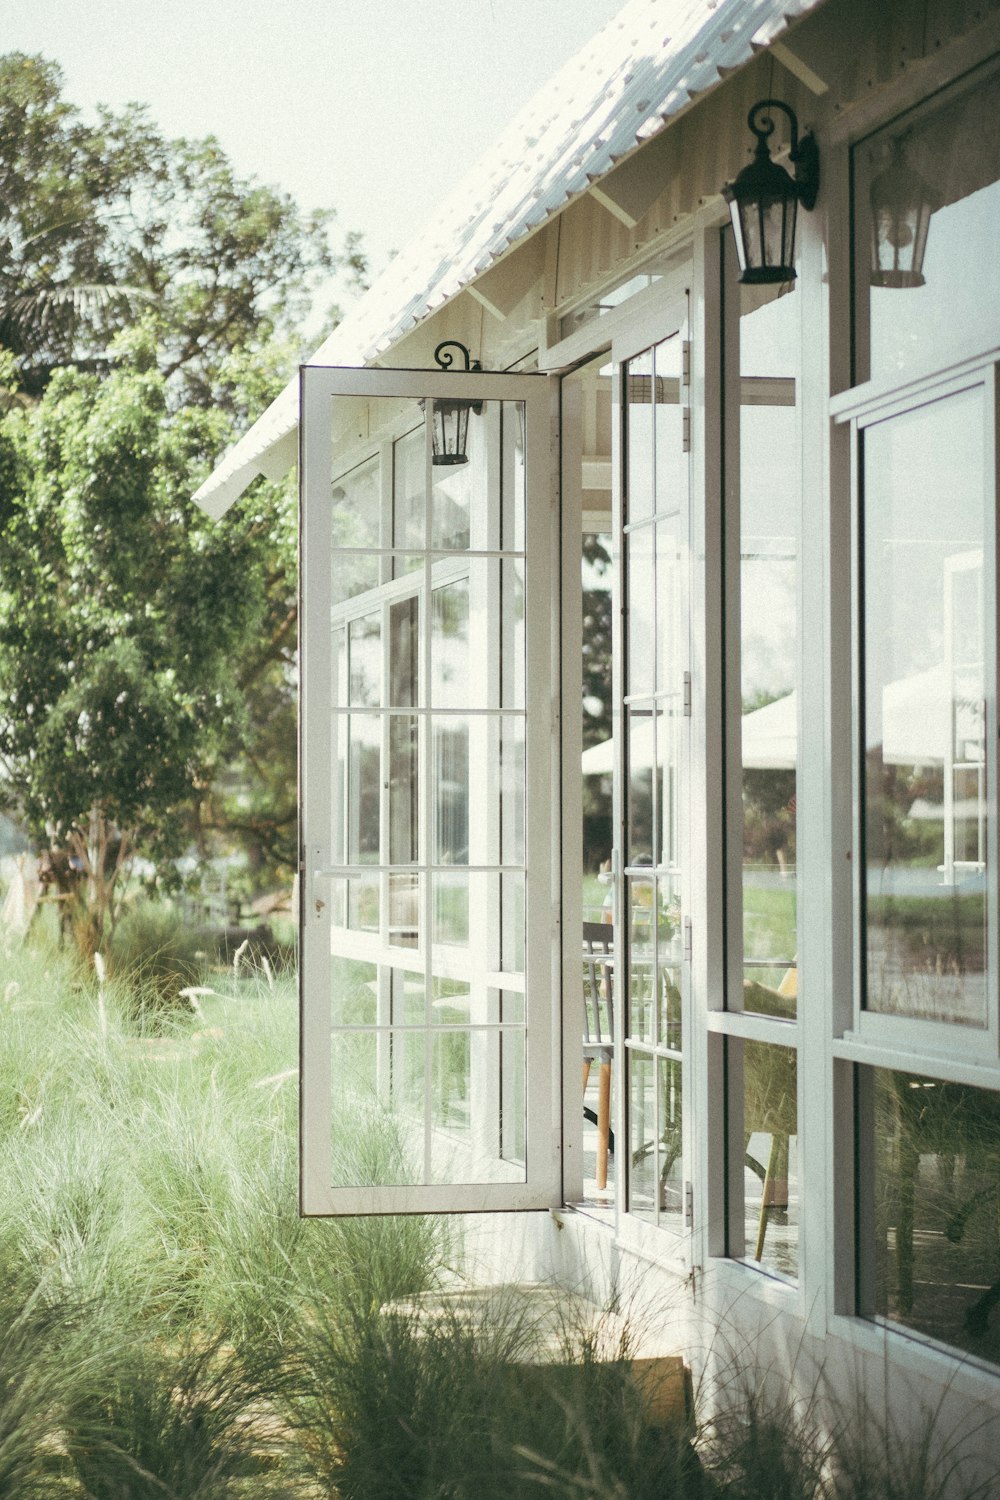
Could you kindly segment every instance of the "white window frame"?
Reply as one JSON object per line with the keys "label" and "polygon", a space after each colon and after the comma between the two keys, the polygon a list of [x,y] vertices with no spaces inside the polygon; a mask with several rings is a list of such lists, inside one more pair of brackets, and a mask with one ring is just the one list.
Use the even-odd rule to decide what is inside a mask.
{"label": "white window frame", "polygon": [[864,781],[863,750],[858,740],[862,708],[861,623],[859,613],[861,538],[861,447],[864,430],[875,423],[966,390],[983,387],[986,418],[985,455],[987,535],[984,540],[993,573],[986,602],[986,693],[987,807],[997,808],[997,580],[998,542],[996,516],[1000,491],[998,421],[1000,347],[940,371],[919,373],[906,380],[878,379],[854,388],[830,400],[833,421],[849,427],[852,465],[851,490],[852,666],[855,735],[852,768],[853,848],[859,852],[854,871],[852,939],[853,949],[853,1024],[840,1032],[833,1045],[834,1057],[871,1066],[924,1073],[947,1080],[995,1089],[1000,1085],[1000,889],[997,870],[1000,845],[996,818],[988,819],[987,848],[988,972],[987,1023],[984,1028],[863,1010],[863,977],[867,958],[862,948],[861,922],[866,874],[861,861]]}
{"label": "white window frame", "polygon": [[[558,919],[553,870],[553,822],[558,822],[558,755],[552,745],[557,699],[553,678],[553,631],[557,626],[558,593],[552,573],[557,521],[551,455],[557,434],[553,381],[533,375],[305,366],[300,371],[300,586],[301,590],[300,805],[302,809],[300,871],[300,982],[302,1013],[300,1053],[300,1206],[306,1215],[548,1210],[562,1202],[559,1056],[561,1044]],[[525,957],[527,1077],[525,1091],[527,1146],[526,1179],[521,1182],[332,1187],[330,993],[322,983],[330,955],[330,923],[322,917],[325,878],[351,873],[351,867],[334,865],[328,843],[331,826],[331,772],[330,655],[332,551],[329,494],[333,474],[370,455],[391,453],[391,442],[406,430],[352,448],[334,463],[331,427],[332,402],[338,397],[428,399],[471,396],[482,401],[524,402],[526,446],[525,587],[526,666],[526,910]],[[378,605],[398,586],[387,582],[377,588]],[[391,949],[403,967],[414,950]]]}

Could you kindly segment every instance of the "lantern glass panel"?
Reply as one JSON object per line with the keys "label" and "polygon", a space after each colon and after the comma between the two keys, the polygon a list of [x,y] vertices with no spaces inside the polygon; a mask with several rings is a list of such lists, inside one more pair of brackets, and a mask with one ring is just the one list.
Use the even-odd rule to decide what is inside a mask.
{"label": "lantern glass panel", "polygon": [[742,238],[746,265],[740,278],[745,284],[782,282],[794,279],[794,243],[797,205],[794,196],[740,203],[740,231],[737,236],[738,245]]}

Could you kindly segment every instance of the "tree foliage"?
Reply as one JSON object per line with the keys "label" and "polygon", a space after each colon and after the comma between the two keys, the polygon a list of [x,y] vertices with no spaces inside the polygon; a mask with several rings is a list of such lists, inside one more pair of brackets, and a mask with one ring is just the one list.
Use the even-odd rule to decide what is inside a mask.
{"label": "tree foliage", "polygon": [[162,860],[179,854],[190,839],[193,819],[227,755],[248,738],[247,679],[275,665],[274,622],[294,588],[294,525],[285,488],[265,485],[221,522],[209,522],[188,500],[229,434],[228,418],[218,410],[188,405],[171,412],[152,334],[140,329],[119,338],[115,367],[106,379],[70,368],[56,373],[35,407],[9,410],[0,423],[0,759],[4,768],[3,801],[17,808],[40,848],[71,853],[72,870],[53,862],[54,878],[86,906],[84,946],[97,947],[114,918],[121,870],[136,848]]}
{"label": "tree foliage", "polygon": [[226,357],[245,346],[295,333],[317,290],[338,271],[359,284],[366,268],[356,236],[348,234],[339,250],[330,243],[331,212],[303,212],[287,194],[239,176],[216,140],[168,140],[138,104],[117,112],[103,106],[91,122],[63,99],[60,68],[41,58],[15,53],[0,57],[0,344],[15,355],[17,380],[24,392],[39,395],[55,368],[70,363],[95,369],[107,368],[113,334],[141,317],[156,317],[160,365],[172,404],[217,402],[233,395],[219,375]]}

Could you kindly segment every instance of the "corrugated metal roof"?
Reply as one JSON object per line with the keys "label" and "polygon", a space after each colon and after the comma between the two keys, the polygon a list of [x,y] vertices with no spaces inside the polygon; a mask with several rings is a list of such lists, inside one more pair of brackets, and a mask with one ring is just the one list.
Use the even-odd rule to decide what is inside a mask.
{"label": "corrugated metal roof", "polygon": [[[310,359],[323,366],[366,364],[489,267],[510,248],[583,193],[693,101],[743,65],[821,0],[632,0],[548,82],[439,208],[428,229],[397,257]],[[294,379],[225,457],[193,498],[210,514],[222,515],[258,473],[279,474],[294,460],[293,434],[298,422],[298,380]]]}

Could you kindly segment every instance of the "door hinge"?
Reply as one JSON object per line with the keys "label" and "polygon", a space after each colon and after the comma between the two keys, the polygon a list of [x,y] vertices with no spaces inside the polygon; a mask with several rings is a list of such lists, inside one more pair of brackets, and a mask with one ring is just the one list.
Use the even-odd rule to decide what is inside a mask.
{"label": "door hinge", "polygon": [[685,671],[683,675],[682,702],[683,717],[692,717],[692,679],[690,671]]}
{"label": "door hinge", "polygon": [[692,958],[693,947],[692,938],[692,923],[690,917],[685,917],[683,921],[683,958],[685,962],[690,962]]}
{"label": "door hinge", "polygon": [[693,1185],[691,1181],[686,1181],[684,1187],[684,1216],[686,1228],[693,1230],[694,1222]]}
{"label": "door hinge", "polygon": [[685,404],[682,408],[682,452],[687,453],[691,451],[691,407]]}
{"label": "door hinge", "polygon": [[683,340],[681,345],[682,359],[682,367],[681,382],[684,387],[690,387],[691,381],[691,340]]}

